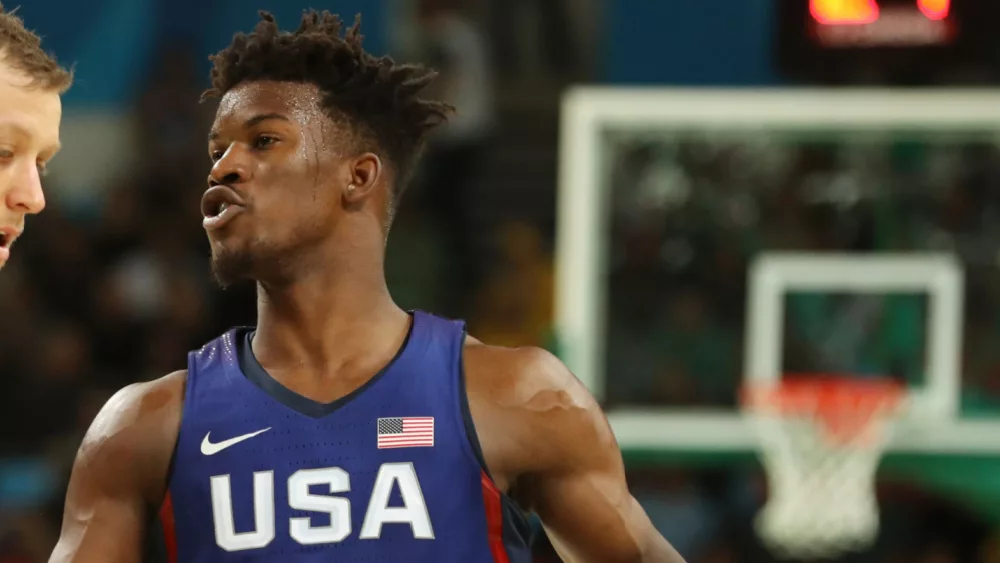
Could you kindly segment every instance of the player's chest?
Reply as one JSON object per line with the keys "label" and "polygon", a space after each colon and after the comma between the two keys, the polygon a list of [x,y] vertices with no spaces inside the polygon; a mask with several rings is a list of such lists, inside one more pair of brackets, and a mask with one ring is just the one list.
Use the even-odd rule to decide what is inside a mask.
{"label": "player's chest", "polygon": [[217,544],[227,551],[260,549],[278,540],[307,545],[373,540],[397,533],[412,539],[431,539],[436,525],[471,508],[454,505],[456,498],[473,498],[479,487],[471,463],[448,435],[431,420],[416,421],[401,417],[375,418],[371,424],[310,425],[284,426],[273,421],[266,427],[226,425],[183,437],[169,487],[176,510],[202,523],[210,517]]}

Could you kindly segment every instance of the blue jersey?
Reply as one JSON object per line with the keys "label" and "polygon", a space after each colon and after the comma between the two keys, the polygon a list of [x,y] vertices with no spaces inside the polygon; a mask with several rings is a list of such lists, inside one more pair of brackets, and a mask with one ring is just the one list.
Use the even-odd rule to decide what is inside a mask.
{"label": "blue jersey", "polygon": [[334,403],[322,404],[298,395],[271,378],[252,355],[250,329],[235,329],[190,355],[181,427],[168,482],[168,493],[160,513],[169,560],[190,563],[252,561],[368,563],[518,563],[530,560],[527,522],[511,500],[496,488],[485,467],[468,408],[462,365],[465,325],[416,311],[407,340],[391,363],[360,388]]}

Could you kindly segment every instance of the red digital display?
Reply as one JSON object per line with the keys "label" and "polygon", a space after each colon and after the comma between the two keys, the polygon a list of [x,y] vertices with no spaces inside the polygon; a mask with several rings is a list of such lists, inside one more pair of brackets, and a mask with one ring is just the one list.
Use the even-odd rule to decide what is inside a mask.
{"label": "red digital display", "polygon": [[947,18],[950,10],[951,0],[918,0],[918,8],[928,19],[935,20],[941,20]]}
{"label": "red digital display", "polygon": [[887,46],[943,45],[949,43],[954,38],[954,24],[948,19],[951,9],[951,0],[809,0],[809,11],[813,25],[813,35],[820,44],[826,47],[841,48]]}
{"label": "red digital display", "polygon": [[875,22],[879,17],[879,7],[876,0],[810,0],[810,13],[816,22],[825,25],[860,25]]}
{"label": "red digital display", "polygon": [[1000,20],[1000,0],[769,0],[775,4],[778,66],[783,75],[794,80],[815,80],[833,84],[866,84],[870,81],[888,84],[930,84],[988,80],[1000,82],[1000,35],[996,30],[996,22]]}
{"label": "red digital display", "polygon": [[[818,24],[827,25],[862,25],[874,23],[880,19],[880,6],[878,0],[810,0],[809,9],[811,16]],[[915,0],[917,10],[930,20],[942,20],[948,17],[951,6],[951,0]]]}

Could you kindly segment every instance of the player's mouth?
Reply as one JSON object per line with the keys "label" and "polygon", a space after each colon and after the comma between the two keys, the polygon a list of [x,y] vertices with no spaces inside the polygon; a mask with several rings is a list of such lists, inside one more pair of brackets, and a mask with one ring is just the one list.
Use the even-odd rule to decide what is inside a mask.
{"label": "player's mouth", "polygon": [[9,259],[12,246],[14,242],[21,234],[21,229],[13,227],[0,227],[0,266]]}
{"label": "player's mouth", "polygon": [[201,207],[203,217],[203,227],[208,231],[214,231],[222,228],[246,209],[243,199],[232,189],[227,186],[218,185],[212,187],[206,191],[203,197]]}

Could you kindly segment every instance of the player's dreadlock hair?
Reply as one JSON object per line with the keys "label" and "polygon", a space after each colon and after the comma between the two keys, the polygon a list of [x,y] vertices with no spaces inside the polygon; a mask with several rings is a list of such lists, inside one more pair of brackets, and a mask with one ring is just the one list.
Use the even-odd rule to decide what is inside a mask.
{"label": "player's dreadlock hair", "polygon": [[26,74],[31,80],[31,87],[56,91],[61,94],[67,90],[72,83],[72,72],[61,67],[54,58],[41,48],[41,40],[39,36],[25,28],[23,21],[15,15],[16,11],[6,12],[0,3],[0,61],[5,63]]}
{"label": "player's dreadlock hair", "polygon": [[435,77],[436,73],[418,65],[398,65],[389,57],[376,58],[363,49],[359,15],[352,26],[342,34],[343,22],[338,16],[327,11],[308,10],[303,16],[300,26],[293,32],[281,32],[272,14],[260,11],[261,20],[251,34],[237,33],[229,46],[210,58],[214,65],[211,74],[212,87],[203,94],[203,99],[220,97],[239,84],[247,81],[268,80],[310,83],[318,86],[323,95],[323,107],[333,119],[348,119],[366,146],[363,150],[381,150],[395,169],[397,177],[392,195],[394,202],[404,189],[424,146],[427,135],[433,128],[445,121],[454,108],[444,103],[422,99],[417,96]]}

